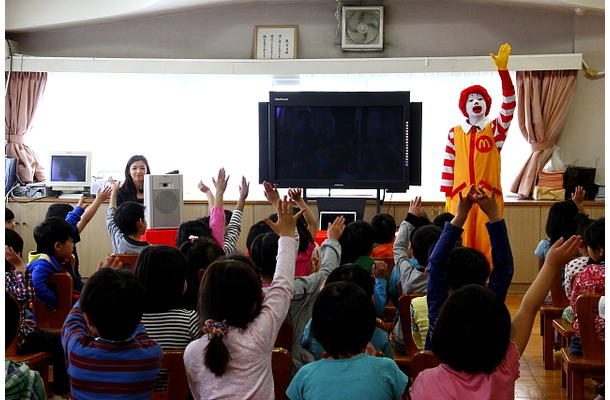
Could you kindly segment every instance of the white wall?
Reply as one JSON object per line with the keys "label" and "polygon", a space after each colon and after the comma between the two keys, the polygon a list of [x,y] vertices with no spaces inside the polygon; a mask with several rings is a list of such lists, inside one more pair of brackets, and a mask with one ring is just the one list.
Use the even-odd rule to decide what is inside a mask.
{"label": "white wall", "polygon": [[[38,56],[95,57],[191,58],[202,59],[252,59],[254,26],[269,24],[298,24],[298,58],[324,59],[328,58],[449,56],[483,56],[495,51],[504,42],[510,43],[514,54],[545,54],[581,52],[592,68],[604,71],[604,16],[593,14],[579,16],[557,11],[446,1],[385,0],[385,51],[368,53],[342,52],[339,45],[335,11],[337,2],[325,0],[296,3],[255,3],[212,8],[167,16],[95,25],[88,27],[43,31],[24,34],[7,33],[7,37],[18,41],[21,53]],[[573,102],[564,132],[559,141],[564,162],[590,166],[599,159],[597,182],[605,181],[604,126],[604,79],[588,80],[580,71]]]}

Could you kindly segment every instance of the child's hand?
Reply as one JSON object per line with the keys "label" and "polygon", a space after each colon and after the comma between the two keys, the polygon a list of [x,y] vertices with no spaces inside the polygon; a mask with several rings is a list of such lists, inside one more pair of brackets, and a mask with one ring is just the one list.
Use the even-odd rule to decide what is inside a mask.
{"label": "child's hand", "polygon": [[116,193],[119,187],[119,183],[117,180],[116,183],[112,177],[109,178],[111,193]]}
{"label": "child's hand", "polygon": [[288,195],[296,202],[300,202],[302,199],[302,189],[300,188],[289,188],[288,191]]}
{"label": "child's hand", "polygon": [[461,190],[458,194],[459,196],[459,200],[454,218],[451,220],[451,224],[458,227],[462,227],[465,222],[467,218],[471,208],[475,201],[473,193],[477,193],[476,192],[475,186],[471,184],[465,197],[463,196]]}
{"label": "child's hand", "polygon": [[420,196],[416,196],[413,201],[410,202],[408,212],[418,217],[421,217],[424,213],[425,211],[423,206],[421,202],[421,198]]}
{"label": "child's hand", "polygon": [[266,198],[273,206],[277,208],[277,205],[280,199],[280,196],[278,191],[276,185],[272,185],[268,182],[264,181],[266,182],[263,182],[264,190],[264,194]]}
{"label": "child's hand", "polygon": [[225,169],[221,168],[219,171],[217,179],[212,178],[214,186],[215,186],[217,193],[224,193],[225,190],[230,176],[226,176]]}
{"label": "child's hand", "polygon": [[239,187],[239,193],[240,199],[244,200],[248,197],[249,191],[249,183],[243,175],[242,178],[241,184]]}
{"label": "child's hand", "polygon": [[582,245],[582,241],[581,237],[577,235],[573,235],[567,240],[565,240],[561,237],[552,245],[547,254],[544,264],[548,264],[556,268],[562,268],[570,261],[577,256],[579,250]]}
{"label": "child's hand", "polygon": [[493,186],[491,192],[491,196],[487,195],[482,186],[478,188],[473,188],[473,198],[478,204],[481,209],[488,217],[490,222],[496,222],[501,220],[499,208],[495,199],[495,189]]}
{"label": "child's hand", "polygon": [[98,188],[97,192],[96,193],[96,200],[102,202],[109,199],[111,195],[112,191],[112,187],[110,186],[106,186],[103,188]]}
{"label": "child's hand", "polygon": [[585,196],[585,191],[582,186],[577,186],[575,189],[574,193],[571,194],[571,200],[579,206],[583,204]]}
{"label": "child's hand", "polygon": [[24,272],[25,268],[24,262],[23,261],[19,255],[15,252],[13,248],[8,246],[9,245],[5,245],[5,259],[10,265],[11,263],[11,270],[18,270]]}
{"label": "child's hand", "polygon": [[201,192],[206,193],[210,192],[212,190],[200,180],[198,184],[198,187]]}
{"label": "child's hand", "polygon": [[373,263],[372,270],[373,274],[376,279],[385,279],[385,277],[387,273],[387,265],[385,261],[379,260],[375,260],[374,265]]}
{"label": "child's hand", "polygon": [[78,201],[77,206],[83,208],[83,210],[86,206],[85,205],[85,201],[86,197],[83,195]]}
{"label": "child's hand", "polygon": [[109,256],[104,260],[100,261],[98,265],[98,270],[102,270],[101,269],[106,267],[117,268],[122,268],[123,264],[122,263],[118,257]]}
{"label": "child's hand", "polygon": [[337,217],[332,223],[329,222],[327,230],[327,235],[328,239],[338,240],[341,236],[345,228],[345,218],[341,215]]}
{"label": "child's hand", "polygon": [[280,236],[288,236],[293,237],[295,233],[295,229],[297,221],[305,211],[301,209],[298,213],[293,215],[293,210],[294,202],[287,199],[287,196],[284,196],[284,200],[279,199],[277,208],[278,214],[278,221],[276,224],[267,217],[263,219],[272,229],[275,232]]}

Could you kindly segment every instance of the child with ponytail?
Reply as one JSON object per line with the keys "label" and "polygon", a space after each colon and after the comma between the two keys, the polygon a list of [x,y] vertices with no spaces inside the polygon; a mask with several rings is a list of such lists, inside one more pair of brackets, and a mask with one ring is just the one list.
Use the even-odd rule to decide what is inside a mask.
{"label": "child with ponytail", "polygon": [[286,316],[294,289],[294,275],[298,238],[295,234],[296,222],[303,212],[292,214],[293,201],[285,198],[279,202],[277,224],[265,217],[266,222],[280,237],[276,271],[270,288],[263,300],[260,277],[250,264],[233,259],[218,259],[207,268],[203,276],[199,292],[198,311],[202,325],[203,336],[189,344],[185,351],[184,359],[189,385],[195,399],[247,399],[254,398],[274,399],[274,387],[271,366],[271,353],[282,322]]}

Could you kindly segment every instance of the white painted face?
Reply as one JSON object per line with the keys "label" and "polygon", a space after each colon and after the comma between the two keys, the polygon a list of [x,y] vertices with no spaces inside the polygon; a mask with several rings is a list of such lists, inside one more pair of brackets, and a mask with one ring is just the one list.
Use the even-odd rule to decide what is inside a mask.
{"label": "white painted face", "polygon": [[481,94],[475,93],[471,93],[468,97],[465,105],[466,111],[470,119],[479,119],[484,117],[486,113],[487,109],[487,105],[484,98]]}

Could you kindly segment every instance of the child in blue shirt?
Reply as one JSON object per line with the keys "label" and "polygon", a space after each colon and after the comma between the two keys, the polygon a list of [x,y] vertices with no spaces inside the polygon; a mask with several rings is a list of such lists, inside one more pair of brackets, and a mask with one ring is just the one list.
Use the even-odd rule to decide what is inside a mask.
{"label": "child in blue shirt", "polygon": [[34,236],[37,246],[36,252],[29,252],[27,270],[31,271],[36,298],[53,310],[57,307],[57,296],[46,284],[48,276],[54,273],[67,272],[73,277],[73,297],[77,299],[83,285],[79,276],[74,273],[73,266],[74,233],[84,209],[78,206],[68,214],[65,220],[58,217],[47,218],[34,229]]}
{"label": "child in blue shirt", "polygon": [[322,344],[329,357],[305,365],[296,374],[287,390],[286,394],[291,400],[336,399],[399,399],[405,391],[408,380],[407,376],[399,370],[395,362],[389,358],[373,356],[363,353],[375,329],[375,308],[369,297],[362,289],[352,282],[341,281],[332,283],[326,286],[319,295],[314,305],[312,320],[312,331],[315,338]]}

